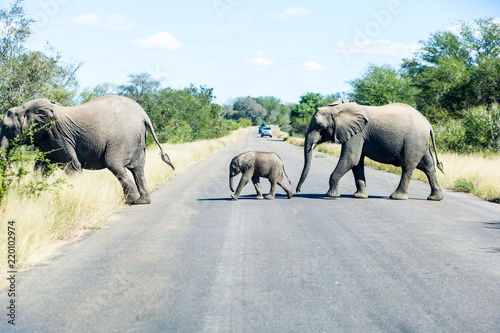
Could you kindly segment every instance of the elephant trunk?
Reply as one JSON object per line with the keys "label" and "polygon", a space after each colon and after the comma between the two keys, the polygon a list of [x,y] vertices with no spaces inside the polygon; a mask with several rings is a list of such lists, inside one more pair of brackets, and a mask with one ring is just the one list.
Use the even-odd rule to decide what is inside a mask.
{"label": "elephant trunk", "polygon": [[233,185],[233,178],[235,178],[230,175],[229,178],[229,183],[230,189],[233,193],[234,192]]}
{"label": "elephant trunk", "polygon": [[311,166],[313,155],[313,150],[315,145],[319,140],[319,136],[317,132],[313,131],[308,131],[305,141],[304,148],[304,165],[301,176],[296,188],[296,193],[300,192],[301,187],[303,183],[308,175]]}
{"label": "elephant trunk", "polygon": [[5,149],[8,147],[9,143],[9,141],[6,136],[2,135],[0,137],[0,150]]}

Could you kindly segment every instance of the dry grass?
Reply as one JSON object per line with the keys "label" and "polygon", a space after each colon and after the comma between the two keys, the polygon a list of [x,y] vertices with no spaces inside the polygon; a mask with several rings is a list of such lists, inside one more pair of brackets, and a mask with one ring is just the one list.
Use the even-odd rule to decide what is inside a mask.
{"label": "dry grass", "polygon": [[[22,270],[36,263],[44,261],[53,254],[55,248],[62,243],[77,239],[80,233],[85,230],[100,228],[104,226],[106,222],[124,203],[122,188],[116,178],[107,170],[93,171],[85,170],[78,174],[68,177],[60,170],[55,174],[53,178],[66,178],[70,186],[65,186],[58,192],[44,192],[39,198],[31,197],[12,189],[6,198],[0,210],[0,257],[1,277],[7,270],[7,221],[15,221],[16,245],[16,269]],[[239,130],[224,138],[172,145],[166,144],[162,145],[176,167],[175,172],[159,158],[159,148],[155,145],[150,147],[147,152],[146,167],[145,171],[149,188],[153,189],[163,184],[190,165],[212,154],[228,144],[236,140],[245,130]]]}
{"label": "dry grass", "polygon": [[[500,155],[486,156],[479,153],[466,155],[451,153],[438,152],[439,159],[444,165],[444,174],[438,171],[438,177],[442,185],[446,188],[458,191],[467,192],[487,200],[496,202],[500,202]],[[367,158],[364,165],[375,169],[401,174],[401,168],[390,165],[378,163]],[[314,149],[334,156],[340,156],[341,146],[337,144],[329,143],[323,143]],[[291,137],[286,133],[277,131],[276,135],[290,143],[299,146],[304,146],[304,138]],[[427,179],[424,173],[416,170],[412,178],[427,182]]]}

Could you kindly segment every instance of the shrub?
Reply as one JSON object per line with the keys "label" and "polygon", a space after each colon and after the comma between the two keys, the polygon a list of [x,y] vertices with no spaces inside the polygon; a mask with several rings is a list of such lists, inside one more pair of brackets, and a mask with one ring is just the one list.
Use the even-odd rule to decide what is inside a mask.
{"label": "shrub", "polygon": [[49,164],[42,172],[32,172],[34,166],[36,161],[49,162],[46,156],[48,154],[39,151],[31,145],[27,147],[23,144],[27,142],[32,142],[33,134],[40,130],[31,128],[19,137],[10,141],[9,147],[0,151],[1,158],[0,159],[0,205],[10,191],[16,189],[20,194],[30,196],[38,196],[45,191],[57,191],[63,187],[66,183],[66,179],[61,178],[50,181],[50,178],[58,167]]}
{"label": "shrub", "polygon": [[466,112],[464,118],[457,120],[452,120],[435,126],[437,145],[442,149],[462,153],[470,153],[478,151],[489,152],[495,152],[499,150],[500,128],[500,106],[494,105],[489,109],[482,107],[476,107],[471,109]]}
{"label": "shrub", "polygon": [[246,118],[239,118],[237,121],[239,125],[239,127],[244,128],[251,126],[252,126],[252,121]]}

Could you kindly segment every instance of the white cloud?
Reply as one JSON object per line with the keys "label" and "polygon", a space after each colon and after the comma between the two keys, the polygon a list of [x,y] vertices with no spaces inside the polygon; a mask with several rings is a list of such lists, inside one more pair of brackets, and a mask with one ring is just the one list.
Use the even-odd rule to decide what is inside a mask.
{"label": "white cloud", "polygon": [[258,57],[247,60],[246,63],[247,65],[259,67],[270,67],[275,65],[275,62],[272,60],[265,58],[261,57]]}
{"label": "white cloud", "polygon": [[73,23],[79,24],[91,27],[108,29],[109,30],[129,30],[134,28],[134,25],[128,21],[127,15],[117,14],[110,14],[106,16],[100,16],[96,14],[92,13],[90,14],[82,14],[73,18]]}
{"label": "white cloud", "polygon": [[258,57],[262,57],[265,56],[265,52],[261,50],[257,50],[256,53],[256,54]]}
{"label": "white cloud", "polygon": [[321,64],[313,61],[307,61],[302,64],[298,66],[296,66],[296,70],[299,71],[318,72],[324,72],[328,69]]}
{"label": "white cloud", "polygon": [[140,48],[153,49],[177,50],[181,48],[181,44],[172,34],[162,31],[155,34],[151,35],[146,38],[140,38],[135,40],[132,44]]}
{"label": "white cloud", "polygon": [[291,18],[292,17],[309,15],[312,12],[308,9],[306,8],[302,8],[290,7],[286,9],[284,10],[286,11],[279,13],[272,13],[268,14],[269,17],[276,20],[287,20]]}
{"label": "white cloud", "polygon": [[338,41],[335,46],[336,50],[336,53],[342,54],[349,56],[356,54],[375,55],[379,55],[395,57],[407,57],[412,55],[421,48],[416,44],[406,44],[396,43],[385,40],[377,40],[375,41],[368,41],[347,43],[343,41]]}

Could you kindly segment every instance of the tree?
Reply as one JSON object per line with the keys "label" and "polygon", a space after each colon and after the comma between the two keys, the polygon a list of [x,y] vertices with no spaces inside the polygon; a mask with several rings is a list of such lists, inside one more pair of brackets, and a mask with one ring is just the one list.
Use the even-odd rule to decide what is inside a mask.
{"label": "tree", "polygon": [[197,87],[191,84],[190,86],[179,90],[168,88],[161,89],[156,92],[151,92],[144,96],[140,102],[141,106],[145,109],[154,125],[158,137],[161,142],[183,142],[204,139],[209,139],[223,136],[229,132],[229,125],[223,121],[223,115],[227,112],[225,108],[212,102],[215,98],[213,92],[213,88],[203,86]]}
{"label": "tree", "polygon": [[362,77],[349,82],[354,91],[348,96],[358,103],[364,105],[378,106],[396,102],[403,103],[415,106],[414,97],[417,89],[413,87],[410,79],[403,71],[399,71],[387,65],[379,66],[371,64]]}
{"label": "tree", "polygon": [[332,94],[325,98],[319,93],[313,93],[309,92],[301,96],[300,102],[292,107],[290,113],[290,130],[291,134],[297,135],[304,135],[307,131],[311,118],[314,114],[317,108],[323,106],[327,105],[332,102],[331,99]]}
{"label": "tree", "polygon": [[107,95],[114,95],[118,94],[118,87],[116,84],[110,83],[102,83],[97,85],[93,88],[85,88],[80,94],[81,103],[84,103],[89,101],[95,98]]}
{"label": "tree", "polygon": [[245,118],[251,120],[254,126],[264,121],[267,114],[266,110],[263,106],[256,102],[254,98],[250,97],[238,97],[234,102],[232,106],[232,110],[228,110],[228,118],[235,120],[241,118]]}
{"label": "tree", "polygon": [[1,31],[0,40],[0,59],[3,61],[9,58],[23,53],[24,49],[23,45],[32,33],[30,26],[35,20],[25,18],[24,10],[22,6],[22,0],[17,0],[9,10],[4,9],[0,11],[0,27]]}
{"label": "tree", "polygon": [[157,92],[161,85],[161,81],[153,79],[149,73],[132,74],[129,75],[129,84],[125,85],[118,86],[119,94],[130,98],[134,100],[140,104],[145,96],[149,94]]}
{"label": "tree", "polygon": [[259,104],[266,110],[266,114],[263,120],[267,123],[271,124],[275,124],[283,128],[287,127],[289,123],[289,119],[290,109],[287,105],[282,104],[281,99],[273,96],[262,96],[253,99]]}
{"label": "tree", "polygon": [[48,45],[45,52],[33,51],[27,51],[23,45],[32,34],[31,25],[35,20],[26,18],[22,4],[23,0],[17,0],[9,10],[0,10],[0,110],[4,111],[14,106],[20,105],[35,98],[46,97],[57,101],[63,104],[72,104],[75,96],[78,85],[75,75],[82,63],[62,64],[60,53],[56,52]]}
{"label": "tree", "polygon": [[449,116],[456,119],[463,118],[465,110],[484,104],[489,107],[500,101],[500,21],[489,18],[477,20],[472,24],[460,22],[451,30],[440,31],[431,35],[427,41],[422,41],[423,46],[413,59],[405,59],[402,67],[411,78],[414,86],[418,89],[415,98],[418,109],[434,121],[444,119]]}

